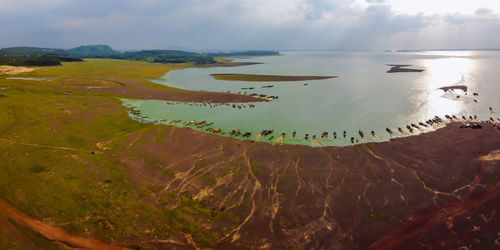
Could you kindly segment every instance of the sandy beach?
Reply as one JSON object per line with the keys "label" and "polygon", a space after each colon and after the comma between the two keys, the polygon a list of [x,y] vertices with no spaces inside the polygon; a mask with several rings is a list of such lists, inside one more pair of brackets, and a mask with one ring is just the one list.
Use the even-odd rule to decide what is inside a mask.
{"label": "sandy beach", "polygon": [[0,65],[0,75],[4,74],[7,75],[15,75],[23,73],[31,72],[37,69],[33,68],[23,67],[19,67],[4,65]]}

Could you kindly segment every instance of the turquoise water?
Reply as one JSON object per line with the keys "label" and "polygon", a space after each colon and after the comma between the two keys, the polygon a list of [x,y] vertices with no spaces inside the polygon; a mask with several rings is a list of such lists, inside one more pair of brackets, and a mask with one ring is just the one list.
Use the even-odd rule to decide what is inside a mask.
{"label": "turquoise water", "polygon": [[[395,132],[392,136],[408,136],[409,132],[402,134],[397,131],[398,127],[405,128],[407,124],[423,122],[437,115],[443,118],[445,114],[460,116],[478,115],[478,119],[486,120],[490,117],[498,118],[497,113],[491,114],[488,108],[500,109],[500,89],[499,52],[458,51],[395,53],[364,53],[324,52],[283,52],[281,56],[256,57],[236,60],[244,62],[258,62],[263,64],[237,67],[201,68],[191,68],[172,71],[161,78],[153,80],[160,84],[186,89],[236,93],[245,92],[279,96],[279,99],[264,103],[254,103],[255,108],[234,108],[224,105],[213,107],[191,104],[178,103],[174,104],[156,100],[123,100],[124,104],[136,108],[149,120],[190,120],[214,122],[211,128],[220,128],[225,131],[239,129],[243,132],[252,132],[251,139],[257,139],[256,134],[265,129],[274,129],[272,143],[283,132],[287,132],[284,143],[312,145],[312,140],[304,140],[304,134],[317,135],[318,139],[324,131],[329,133],[329,139],[320,139],[316,145],[342,145],[351,144],[351,135],[361,142],[384,141],[392,137],[384,130],[387,126]],[[254,82],[218,81],[209,75],[214,73],[232,73],[294,75],[334,75],[340,77],[333,79],[297,82]],[[415,68],[426,69],[421,73],[384,73],[390,68],[385,64],[411,64]],[[457,84],[469,86],[468,94],[458,90],[453,93],[445,93],[437,88]],[[433,130],[440,126],[429,127],[414,131],[415,134]],[[364,130],[365,138],[360,138],[357,130]],[[372,138],[370,130],[375,131],[379,138]],[[291,139],[293,130],[298,134],[296,139]],[[331,138],[334,131],[339,135],[337,139]],[[261,88],[265,85],[274,85],[274,88]],[[257,140],[270,141],[267,136]],[[343,138],[342,133],[346,129],[347,137]],[[476,97],[472,96],[473,91],[480,94]],[[253,87],[253,90],[241,89]],[[185,126],[180,123],[175,123],[179,126]]]}

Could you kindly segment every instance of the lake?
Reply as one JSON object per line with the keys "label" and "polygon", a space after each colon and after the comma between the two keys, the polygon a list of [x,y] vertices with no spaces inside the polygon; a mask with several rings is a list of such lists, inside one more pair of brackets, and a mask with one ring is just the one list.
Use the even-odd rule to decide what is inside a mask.
{"label": "lake", "polygon": [[[285,143],[303,144],[315,146],[330,145],[351,145],[350,137],[355,137],[361,143],[387,140],[395,136],[406,136],[411,134],[406,129],[406,125],[425,121],[437,115],[444,119],[444,115],[468,116],[477,115],[479,119],[485,120],[499,115],[489,112],[489,107],[500,109],[500,69],[500,51],[441,51],[419,52],[386,52],[374,53],[316,51],[312,52],[281,52],[281,56],[268,56],[234,59],[240,62],[257,62],[262,64],[236,67],[191,68],[172,71],[153,82],[182,89],[236,93],[241,92],[262,94],[280,97],[270,102],[254,103],[255,107],[249,108],[247,104],[241,109],[223,105],[215,107],[181,103],[170,104],[166,101],[121,99],[124,104],[136,108],[149,120],[190,120],[213,122],[212,128],[220,128],[225,131],[239,129],[243,132],[252,132],[250,139],[274,142],[282,133],[286,131]],[[251,82],[215,80],[210,74],[235,73],[254,74],[339,76],[333,79],[291,82]],[[411,64],[413,68],[424,69],[425,72],[385,73],[391,68],[385,64]],[[446,93],[438,88],[451,85],[465,85],[469,88],[467,94],[460,90],[450,91]],[[440,126],[430,126],[415,130],[413,134],[436,130]],[[265,137],[256,137],[263,129],[274,129],[274,134]],[[315,144],[303,138],[306,133],[317,136],[319,141]],[[328,139],[319,139],[323,131],[329,133]],[[388,127],[395,132],[392,136],[384,130]],[[372,138],[370,130],[375,131],[379,138]],[[398,126],[406,131],[403,135],[397,131]],[[364,138],[360,138],[358,130],[364,131]],[[337,139],[331,138],[334,131],[339,135]],[[291,138],[294,130],[298,134],[296,139]],[[347,137],[343,138],[342,133],[346,129]],[[267,85],[273,85],[273,88],[262,88]],[[477,92],[479,96],[473,96],[473,92]]]}

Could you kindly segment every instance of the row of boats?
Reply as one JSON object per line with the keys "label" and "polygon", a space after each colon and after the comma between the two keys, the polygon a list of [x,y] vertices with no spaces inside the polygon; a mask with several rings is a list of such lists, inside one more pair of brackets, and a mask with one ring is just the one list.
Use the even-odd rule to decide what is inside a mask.
{"label": "row of boats", "polygon": [[[440,123],[443,123],[443,120],[438,116],[436,116],[432,119],[430,119],[424,122],[418,122],[418,125],[414,123],[412,123],[408,125],[406,125],[406,129],[411,133],[413,133],[415,128],[416,129],[420,130],[422,126],[423,127],[427,128],[429,126],[436,125]],[[386,131],[390,134],[392,135],[394,133],[390,128],[386,128]],[[403,129],[400,127],[398,127],[398,131],[401,133],[404,133]]]}
{"label": "row of boats", "polygon": [[[248,108],[255,108],[255,105],[251,103],[245,104],[226,104],[228,103],[221,104],[201,103],[194,103],[174,102],[166,102],[167,105],[180,105],[182,104],[186,106],[203,107],[208,107],[212,108],[224,106],[230,107],[234,109],[239,108],[237,109]],[[273,98],[275,97],[273,96],[272,96]]]}
{"label": "row of boats", "polygon": [[[186,126],[193,127],[209,132],[224,135],[228,134],[234,137],[250,138],[252,136],[252,132],[248,131],[242,131],[239,129],[234,129],[228,132],[224,131],[220,128],[213,128],[211,127],[215,122],[207,122],[206,120],[200,121],[193,120],[189,122],[182,122],[182,120],[174,120],[169,122],[165,119],[162,120],[153,120],[153,122],[164,124],[168,123],[172,124],[181,123]],[[424,122],[413,123],[406,125],[406,128],[398,126],[397,131],[403,135],[407,135],[407,130],[411,135],[417,130],[422,131],[427,128],[439,125],[445,122],[441,117],[435,115],[435,117]],[[277,142],[283,142],[288,133],[284,132],[275,139],[274,132],[274,129],[265,129],[255,136],[258,140],[263,137],[270,141],[274,140]],[[452,122],[466,121],[473,122],[477,122],[477,115],[471,115],[467,117],[463,114],[460,118],[454,115],[445,115],[445,118]],[[145,117],[140,115],[140,111],[129,105],[127,109],[133,116],[142,121],[152,121]],[[308,141],[312,139],[313,144],[318,143],[318,139],[317,135],[313,134],[305,133],[304,140]],[[358,139],[353,136],[350,139],[351,143],[359,142],[359,138],[361,138],[365,138],[365,134],[363,130],[358,130],[359,137]],[[319,138],[320,140],[328,140],[330,135],[328,131],[324,131]],[[371,130],[370,133],[373,139],[377,139],[379,138],[374,130]],[[392,136],[394,135],[394,131],[387,127],[386,132]],[[291,138],[297,140],[297,132],[293,130]],[[339,137],[336,131],[333,131],[332,136],[333,140]],[[347,132],[345,129],[342,133],[342,138],[347,138]],[[496,122],[491,116],[487,122]],[[234,108],[239,107],[235,103],[231,105]],[[248,104],[250,108],[254,104]],[[500,118],[496,118],[498,122],[500,122]],[[477,128],[475,124],[473,128]],[[196,104],[200,105],[206,106],[202,104]]]}
{"label": "row of boats", "polygon": [[[244,90],[252,90],[256,88],[254,87],[244,87],[240,89]],[[261,88],[272,88],[275,86],[273,85],[263,85],[265,86],[261,86]]]}
{"label": "row of boats", "polygon": [[[435,117],[424,122],[412,123],[406,126],[406,130],[411,133],[413,133],[417,130],[421,131],[426,128],[439,125],[444,123],[443,119],[436,115]],[[263,129],[255,138],[260,138],[265,137],[269,140],[275,139],[274,135],[274,129]],[[229,135],[236,137],[240,136],[240,135],[244,138],[248,138],[252,136],[252,132],[243,132],[239,129],[234,129],[229,132]],[[311,135],[307,132],[304,136],[304,140],[308,141],[312,138],[313,143],[317,143],[318,138],[317,135]],[[451,122],[456,121],[460,121],[458,117],[454,115],[451,116],[447,115],[445,117]],[[321,134],[320,139],[324,140],[329,139],[329,132],[325,131]],[[280,136],[275,141],[283,141],[287,135],[287,132],[282,132]],[[208,128],[206,130],[211,132],[220,133],[224,132],[219,128],[215,129]],[[374,130],[371,130],[372,139],[377,139],[379,138]],[[359,139],[354,137],[350,137],[351,143],[359,142]],[[358,131],[360,138],[364,138],[365,134],[363,130]],[[398,126],[398,130],[401,134],[405,134],[407,132],[402,128]],[[392,136],[394,133],[390,128],[386,128],[386,132]],[[297,139],[297,132],[293,130],[292,135],[292,139]],[[332,132],[333,140],[338,138],[337,132]],[[347,138],[347,132],[345,129],[342,133],[343,138]],[[468,117],[471,120],[477,120],[477,115]],[[462,116],[462,120],[466,121],[467,117]],[[491,116],[489,122],[494,122],[494,120]],[[500,122],[499,118],[496,119]]]}
{"label": "row of boats", "polygon": [[[250,96],[254,97],[258,97],[264,99],[268,101],[271,101],[279,98],[278,96],[274,96],[274,95],[269,96],[265,94],[252,93],[242,92],[236,92],[238,93],[233,93],[234,94]],[[229,91],[224,92],[227,93],[231,93],[233,92]],[[268,85],[270,86],[265,86],[268,87],[273,85]]]}

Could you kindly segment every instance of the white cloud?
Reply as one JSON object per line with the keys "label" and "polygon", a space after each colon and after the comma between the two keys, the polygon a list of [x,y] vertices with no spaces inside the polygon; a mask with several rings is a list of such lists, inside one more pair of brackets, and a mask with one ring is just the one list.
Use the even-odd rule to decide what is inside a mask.
{"label": "white cloud", "polygon": [[476,9],[481,8],[485,8],[497,11],[500,11],[500,1],[496,0],[386,0],[385,2],[393,7],[394,10],[399,13],[416,14],[416,13],[433,14],[446,14],[450,13],[473,14]]}

